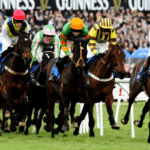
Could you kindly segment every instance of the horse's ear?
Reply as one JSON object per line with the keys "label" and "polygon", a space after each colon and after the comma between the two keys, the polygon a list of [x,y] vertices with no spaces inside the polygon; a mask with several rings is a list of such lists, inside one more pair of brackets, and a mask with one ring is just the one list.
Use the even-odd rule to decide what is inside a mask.
{"label": "horse's ear", "polygon": [[110,47],[114,47],[114,46],[111,42],[110,40],[109,43]]}
{"label": "horse's ear", "polygon": [[120,47],[124,48],[125,43],[125,39],[122,44],[121,43]]}

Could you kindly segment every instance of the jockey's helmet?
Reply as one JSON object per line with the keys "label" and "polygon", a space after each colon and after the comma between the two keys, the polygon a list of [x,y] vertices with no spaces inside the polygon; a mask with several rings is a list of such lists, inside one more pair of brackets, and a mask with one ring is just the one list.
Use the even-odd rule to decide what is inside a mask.
{"label": "jockey's helmet", "polygon": [[112,28],[112,23],[110,19],[109,18],[105,18],[101,20],[100,23],[100,27],[103,29],[112,29],[113,27]]}
{"label": "jockey's helmet", "polygon": [[25,20],[25,15],[24,11],[20,10],[15,10],[13,14],[13,19],[18,20]]}
{"label": "jockey's helmet", "polygon": [[55,31],[55,30],[54,26],[50,25],[46,25],[45,27],[44,25],[43,32],[44,35],[53,36],[56,34]]}
{"label": "jockey's helmet", "polygon": [[77,18],[73,18],[71,21],[70,28],[73,30],[82,30],[83,28],[83,22],[80,18],[76,17]]}
{"label": "jockey's helmet", "polygon": [[47,39],[46,37],[55,37],[53,36],[57,33],[55,33],[55,29],[54,26],[50,25],[46,25],[43,29],[43,34],[44,38],[43,38],[45,43],[47,43],[47,44],[51,42],[51,39]]}

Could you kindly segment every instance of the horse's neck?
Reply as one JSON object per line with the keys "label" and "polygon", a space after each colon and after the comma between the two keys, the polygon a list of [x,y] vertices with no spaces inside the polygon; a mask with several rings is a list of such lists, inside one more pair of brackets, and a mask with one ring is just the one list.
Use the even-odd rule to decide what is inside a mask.
{"label": "horse's neck", "polygon": [[94,68],[92,73],[98,77],[102,79],[108,78],[111,77],[112,73],[112,69],[108,67],[107,63],[108,64],[109,64],[111,59],[110,57],[111,56],[106,54],[103,58],[104,59],[99,59],[95,66],[95,70]]}
{"label": "horse's neck", "polygon": [[19,72],[19,71],[22,72],[26,70],[27,69],[27,65],[25,65],[23,59],[22,59],[18,56],[14,55],[11,60],[10,67],[12,70]]}

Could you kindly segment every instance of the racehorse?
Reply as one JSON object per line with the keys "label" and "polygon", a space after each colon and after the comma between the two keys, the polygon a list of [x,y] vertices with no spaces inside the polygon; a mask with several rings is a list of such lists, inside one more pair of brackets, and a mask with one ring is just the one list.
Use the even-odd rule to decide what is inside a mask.
{"label": "racehorse", "polygon": [[[129,119],[130,110],[133,103],[138,94],[143,91],[143,90],[140,85],[137,81],[136,79],[139,71],[143,64],[145,60],[141,60],[143,61],[139,61],[135,66],[133,70],[133,71],[130,81],[130,88],[129,101],[128,99],[129,103],[128,108],[126,113],[124,117],[124,118],[121,119],[122,124],[126,125],[128,123]],[[140,128],[143,126],[143,121],[147,112],[149,111],[150,113],[150,99],[148,99],[148,100],[145,104],[144,108],[143,108],[141,117],[140,121],[135,119],[134,124]],[[147,91],[146,95],[150,98],[150,81],[149,70],[147,73],[147,77],[145,79],[146,87]],[[149,134],[148,143],[150,143],[150,121],[148,126],[149,128]],[[150,65],[150,62],[148,62],[149,63]]]}
{"label": "racehorse", "polygon": [[[37,80],[33,82],[31,81],[28,86],[28,93],[27,91],[28,99],[28,118],[26,124],[26,129],[24,133],[24,134],[28,135],[28,129],[33,123],[35,126],[37,119],[37,113],[40,108],[45,107],[46,107],[47,102],[46,87],[45,80],[46,82],[46,73],[47,65],[50,60],[54,58],[54,49],[47,49],[49,48],[42,50],[44,51],[42,59],[42,64],[41,68],[40,65],[33,73],[36,79]],[[34,119],[35,120],[31,121],[31,117],[33,109],[34,108],[35,108],[34,113]]]}
{"label": "racehorse", "polygon": [[[89,72],[89,76],[88,76],[90,84],[87,88],[88,94],[90,98],[91,100],[92,98],[92,103],[89,109],[88,108],[89,118],[89,124],[90,130],[89,134],[94,133],[93,128],[94,128],[93,119],[93,115],[90,114],[93,113],[93,109],[94,103],[101,102],[99,101],[104,101],[106,105],[107,110],[109,117],[110,124],[112,127],[112,129],[118,129],[120,128],[117,124],[114,119],[112,107],[113,102],[114,98],[113,96],[114,82],[115,82],[114,79],[113,74],[112,74],[114,71],[118,73],[118,77],[122,79],[123,77],[124,79],[125,71],[124,65],[125,61],[125,54],[122,48],[124,47],[125,42],[124,42],[120,45],[113,45],[110,41],[110,47],[108,52],[101,59],[101,55],[95,56],[96,57],[97,57],[90,67]],[[75,106],[72,106],[70,111],[70,115],[72,119],[75,123],[76,121],[78,125],[76,128],[74,132],[74,135],[78,135],[79,131],[80,123],[80,116],[73,118],[75,109],[74,111]]]}
{"label": "racehorse", "polygon": [[[12,131],[16,131],[15,119],[16,120],[20,121],[20,126],[24,126],[25,124],[25,119],[27,108],[27,102],[26,98],[27,88],[27,84],[29,80],[29,72],[31,57],[31,45],[30,34],[25,33],[16,31],[17,35],[18,33],[19,38],[12,52],[8,54],[4,62],[4,68],[2,74],[1,97],[2,95],[3,99],[3,117],[1,129],[5,130],[4,129],[4,125],[6,120],[10,117],[11,121],[10,130]],[[12,113],[13,108],[17,112],[17,116]],[[11,113],[6,113],[6,109],[9,111]]]}
{"label": "racehorse", "polygon": [[[66,66],[61,71],[61,75],[60,79],[57,83],[51,82],[48,81],[48,78],[52,70],[52,69],[56,62],[56,59],[53,59],[53,60],[49,62],[47,69],[46,88],[47,88],[48,108],[49,112],[48,117],[47,127],[48,125],[51,131],[51,137],[54,137],[54,108],[56,99],[60,99],[60,103],[64,104],[63,105],[63,107],[61,110],[61,121],[63,124],[62,129],[63,131],[67,131],[69,130],[68,119],[68,112],[69,102],[75,101],[76,103],[77,99],[81,102],[84,102],[86,107],[85,106],[84,111],[89,108],[91,101],[88,97],[86,82],[87,81],[85,73],[85,66],[87,59],[87,42],[89,42],[82,39],[77,39],[79,40],[73,40],[74,44],[73,45],[72,51],[73,55],[73,59],[72,60],[67,56],[63,58],[66,59],[61,65]],[[36,133],[38,134],[41,124],[42,114],[38,121],[36,126],[37,130]],[[85,113],[83,113],[81,119],[82,120],[84,119],[85,115]]]}

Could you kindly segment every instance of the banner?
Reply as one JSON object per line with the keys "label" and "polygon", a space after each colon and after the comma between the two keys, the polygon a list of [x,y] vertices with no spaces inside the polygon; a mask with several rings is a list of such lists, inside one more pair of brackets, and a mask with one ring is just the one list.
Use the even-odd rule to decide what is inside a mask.
{"label": "banner", "polygon": [[0,0],[0,10],[4,8],[5,10],[16,9],[21,9],[25,11],[36,10],[41,10],[39,9],[47,10],[51,10],[55,11],[56,10],[67,11],[71,10],[76,11],[80,10],[95,11],[105,11],[109,9],[125,9],[129,8],[131,10],[146,11],[150,11],[150,0]]}

